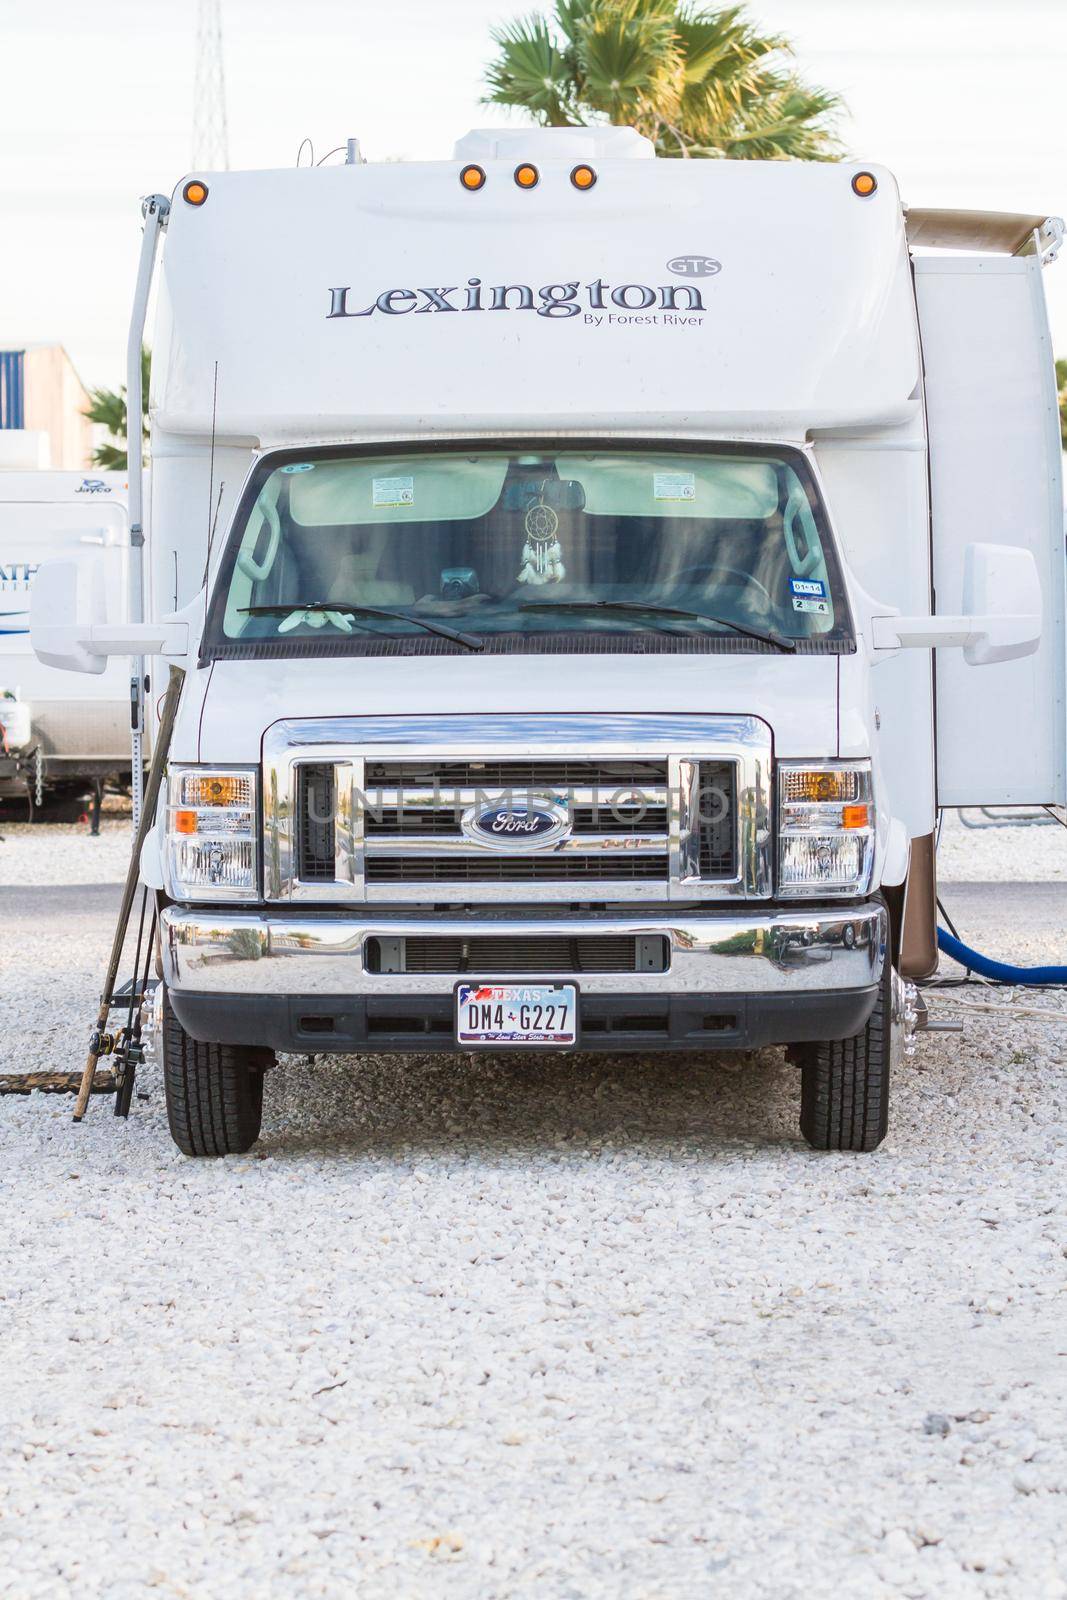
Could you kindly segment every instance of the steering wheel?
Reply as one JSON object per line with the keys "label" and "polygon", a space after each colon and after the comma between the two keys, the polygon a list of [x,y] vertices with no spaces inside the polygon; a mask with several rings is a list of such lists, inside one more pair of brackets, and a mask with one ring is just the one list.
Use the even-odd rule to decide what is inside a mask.
{"label": "steering wheel", "polygon": [[680,569],[674,576],[678,581],[688,576],[708,578],[718,574],[727,575],[744,585],[748,585],[758,590],[770,608],[774,609],[774,603],[768,591],[761,581],[750,573],[725,565],[717,565],[702,566],[694,564]]}

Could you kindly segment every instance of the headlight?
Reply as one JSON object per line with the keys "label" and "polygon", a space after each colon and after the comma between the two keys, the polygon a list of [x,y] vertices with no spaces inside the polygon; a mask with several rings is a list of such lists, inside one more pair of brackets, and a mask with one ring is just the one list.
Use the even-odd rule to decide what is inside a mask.
{"label": "headlight", "polygon": [[187,767],[171,767],[168,774],[167,859],[170,891],[174,898],[253,899],[258,895],[257,848],[257,775],[255,769]]}
{"label": "headlight", "polygon": [[779,893],[784,897],[852,896],[866,893],[870,888],[874,859],[875,821],[870,762],[779,762],[778,770]]}

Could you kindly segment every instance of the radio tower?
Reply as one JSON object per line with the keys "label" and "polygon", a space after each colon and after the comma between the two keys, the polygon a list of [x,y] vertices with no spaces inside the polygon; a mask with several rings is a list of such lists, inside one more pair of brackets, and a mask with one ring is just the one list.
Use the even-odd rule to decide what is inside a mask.
{"label": "radio tower", "polygon": [[227,170],[229,165],[220,8],[220,0],[198,0],[192,166],[194,170]]}

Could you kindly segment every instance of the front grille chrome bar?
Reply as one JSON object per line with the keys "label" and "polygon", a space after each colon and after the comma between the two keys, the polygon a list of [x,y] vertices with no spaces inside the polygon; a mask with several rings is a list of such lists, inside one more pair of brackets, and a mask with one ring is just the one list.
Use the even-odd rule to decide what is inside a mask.
{"label": "front grille chrome bar", "polygon": [[[464,836],[454,837],[423,834],[383,838],[369,837],[364,846],[366,856],[451,855],[489,855],[499,859],[499,854],[488,841],[470,840]],[[639,833],[630,835],[608,834],[576,834],[558,840],[537,853],[537,860],[563,854],[595,854],[603,852],[631,855],[637,853],[666,853],[669,837],[665,834]]]}

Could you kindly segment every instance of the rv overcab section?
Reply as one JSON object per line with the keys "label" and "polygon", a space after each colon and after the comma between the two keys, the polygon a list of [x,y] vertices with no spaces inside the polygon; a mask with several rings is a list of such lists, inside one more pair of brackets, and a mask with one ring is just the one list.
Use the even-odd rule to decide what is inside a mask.
{"label": "rv overcab section", "polygon": [[[871,165],[660,161],[631,129],[473,133],[449,162],[194,175],[175,190],[162,257],[154,347],[148,621],[127,648],[165,651],[186,666],[165,799],[141,857],[145,880],[160,892],[167,1005],[187,1044],[171,1075],[210,1069],[220,1043],[262,1064],[265,1052],[531,1048],[632,1050],[789,1044],[802,1070],[802,1130],[819,1147],[871,1149],[884,1134],[889,1062],[914,1019],[906,985],[934,962],[932,842],[938,803],[1063,800],[1063,575],[1052,379],[1039,270],[1053,243],[1051,223],[1029,230],[1030,253],[991,253],[995,226],[964,256],[920,249],[918,217],[936,247],[949,227],[903,211],[891,173]],[[80,666],[121,641],[67,574],[67,597],[46,623]],[[262,217],[286,218],[264,253]],[[225,1139],[246,1139],[252,1101]]]}

